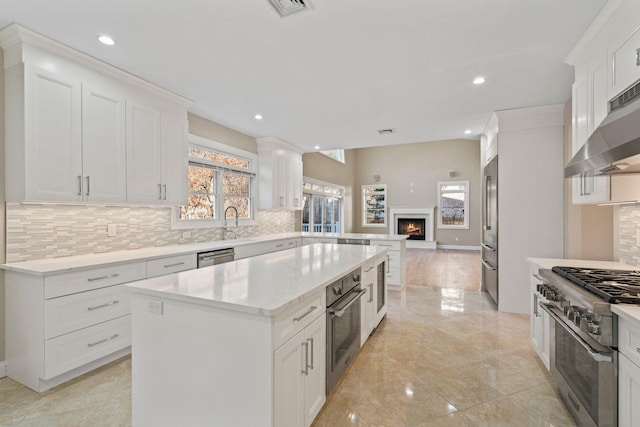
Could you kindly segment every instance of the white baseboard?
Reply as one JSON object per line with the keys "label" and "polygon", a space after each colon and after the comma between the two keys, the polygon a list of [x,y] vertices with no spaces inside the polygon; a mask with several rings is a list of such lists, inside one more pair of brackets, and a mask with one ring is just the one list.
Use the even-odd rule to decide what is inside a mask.
{"label": "white baseboard", "polygon": [[6,377],[7,373],[6,365],[6,361],[0,361],[0,378]]}
{"label": "white baseboard", "polygon": [[480,246],[473,246],[453,245],[440,245],[440,244],[436,247],[439,249],[444,249],[461,250],[478,251],[482,250]]}
{"label": "white baseboard", "polygon": [[437,242],[435,241],[417,240],[406,240],[406,247],[409,248],[430,249],[436,249],[437,247]]}

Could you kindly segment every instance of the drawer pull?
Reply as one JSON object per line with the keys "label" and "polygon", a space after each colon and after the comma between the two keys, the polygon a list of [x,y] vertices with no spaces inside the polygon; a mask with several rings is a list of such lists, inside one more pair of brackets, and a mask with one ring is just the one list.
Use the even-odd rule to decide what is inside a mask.
{"label": "drawer pull", "polygon": [[284,247],[284,244],[278,244],[275,246],[279,248],[280,247]]}
{"label": "drawer pull", "polygon": [[369,272],[370,271],[375,267],[373,266],[369,267],[366,271],[365,269],[365,273]]}
{"label": "drawer pull", "polygon": [[109,341],[119,337],[119,334],[114,334],[113,336],[109,337],[93,343],[89,343],[88,346],[88,347],[92,347]]}
{"label": "drawer pull", "polygon": [[293,318],[293,322],[297,322],[301,320],[305,317],[313,312],[317,309],[317,306],[311,306],[309,310],[300,316],[298,317]]}
{"label": "drawer pull", "polygon": [[169,268],[178,266],[183,265],[186,263],[184,262],[178,262],[180,263],[168,264],[169,265],[164,265],[164,268]]}
{"label": "drawer pull", "polygon": [[94,281],[101,280],[118,277],[119,275],[119,273],[115,273],[110,275],[93,278],[88,278],[87,280],[90,282]]}
{"label": "drawer pull", "polygon": [[636,348],[636,350],[635,348],[636,352],[640,353],[640,348]]}
{"label": "drawer pull", "polygon": [[86,308],[90,311],[92,311],[94,310],[111,306],[119,303],[119,301],[118,300],[114,300],[114,301],[97,306]]}

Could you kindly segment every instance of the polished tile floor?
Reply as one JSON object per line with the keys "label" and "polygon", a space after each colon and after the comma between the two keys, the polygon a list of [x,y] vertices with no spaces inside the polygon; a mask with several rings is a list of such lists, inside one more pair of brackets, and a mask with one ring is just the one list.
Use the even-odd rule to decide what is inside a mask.
{"label": "polished tile floor", "polygon": [[[409,259],[418,256],[425,258],[436,256],[451,266],[443,271],[440,278],[425,266],[423,272],[431,277],[431,286],[407,286],[406,292],[389,294],[389,314],[358,355],[314,423],[314,427],[359,426],[478,426],[557,427],[574,425],[555,392],[552,380],[536,356],[529,343],[529,316],[497,313],[485,295],[478,291],[445,287],[447,283],[464,287],[480,280],[468,271],[476,267],[466,261],[471,254],[432,254],[411,252]],[[130,358],[125,358],[40,395],[6,378],[0,379],[0,425],[29,426],[128,426],[131,418],[131,389]]]}

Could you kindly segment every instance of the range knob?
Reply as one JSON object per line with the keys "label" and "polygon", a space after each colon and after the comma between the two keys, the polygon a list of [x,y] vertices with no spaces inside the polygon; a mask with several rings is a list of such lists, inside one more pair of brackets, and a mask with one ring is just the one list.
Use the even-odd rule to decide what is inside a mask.
{"label": "range knob", "polygon": [[581,330],[585,332],[589,332],[589,326],[588,326],[591,321],[590,317],[586,314],[584,314],[580,317],[579,324],[577,321],[576,323],[580,328]]}
{"label": "range knob", "polygon": [[341,295],[342,293],[342,287],[340,286],[335,286],[334,285],[333,290],[334,295]]}
{"label": "range knob", "polygon": [[575,323],[577,317],[578,320],[580,317],[580,312],[577,306],[570,306],[567,312],[567,316],[568,320]]}
{"label": "range knob", "polygon": [[600,335],[600,326],[598,322],[596,321],[589,321],[588,324],[588,332],[594,335]]}

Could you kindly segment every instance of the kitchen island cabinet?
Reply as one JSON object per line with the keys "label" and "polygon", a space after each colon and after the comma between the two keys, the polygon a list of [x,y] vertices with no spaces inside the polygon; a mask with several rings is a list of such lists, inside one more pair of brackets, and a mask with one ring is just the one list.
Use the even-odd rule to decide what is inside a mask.
{"label": "kitchen island cabinet", "polygon": [[133,425],[207,425],[214,421],[216,425],[287,426],[309,426],[324,402],[325,373],[324,333],[326,302],[325,287],[372,259],[378,263],[386,258],[386,248],[372,246],[316,244],[240,260],[229,263],[128,284],[132,292],[132,341]]}
{"label": "kitchen island cabinet", "polygon": [[618,345],[619,349],[618,362],[618,426],[623,427],[630,427],[635,426],[640,418],[640,306],[620,304],[612,306],[612,312],[616,314],[618,319]]}

